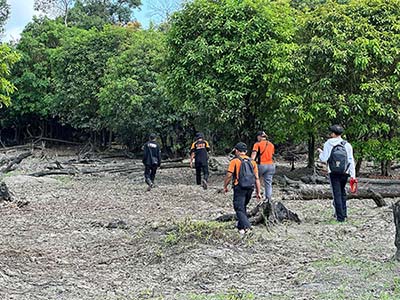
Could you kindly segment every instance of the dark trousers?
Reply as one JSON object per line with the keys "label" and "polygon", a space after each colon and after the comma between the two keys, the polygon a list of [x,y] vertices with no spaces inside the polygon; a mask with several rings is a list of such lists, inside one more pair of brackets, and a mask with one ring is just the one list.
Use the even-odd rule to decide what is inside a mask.
{"label": "dark trousers", "polygon": [[347,204],[346,206],[347,197],[345,188],[349,175],[346,174],[344,175],[329,174],[332,191],[334,200],[333,203],[335,210],[337,221],[341,222],[345,221],[345,218],[347,218]]}
{"label": "dark trousers", "polygon": [[196,181],[197,185],[200,185],[201,183],[201,176],[203,172],[204,178],[204,180],[208,182],[209,173],[208,166],[209,165],[204,165],[200,166],[195,166],[196,172]]}
{"label": "dark trousers", "polygon": [[145,168],[144,175],[147,183],[148,179],[149,180],[153,183],[154,183],[154,181],[156,173],[158,167],[157,165],[153,166],[145,165]]}
{"label": "dark trousers", "polygon": [[251,226],[247,216],[247,206],[251,199],[252,195],[253,189],[243,189],[236,185],[233,189],[234,194],[233,198],[233,202],[234,210],[235,210],[238,221],[237,227],[239,230],[244,229],[250,228]]}

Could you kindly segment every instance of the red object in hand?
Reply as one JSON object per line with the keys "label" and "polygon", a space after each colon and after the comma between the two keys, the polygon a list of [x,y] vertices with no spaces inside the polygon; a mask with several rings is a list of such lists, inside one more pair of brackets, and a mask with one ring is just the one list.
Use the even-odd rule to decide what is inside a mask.
{"label": "red object in hand", "polygon": [[350,192],[353,193],[357,193],[358,187],[358,180],[355,178],[350,178]]}

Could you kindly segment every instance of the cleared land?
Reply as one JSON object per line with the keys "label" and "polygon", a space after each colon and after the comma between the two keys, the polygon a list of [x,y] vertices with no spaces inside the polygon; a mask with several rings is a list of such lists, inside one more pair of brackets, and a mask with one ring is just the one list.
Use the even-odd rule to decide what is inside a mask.
{"label": "cleared land", "polygon": [[[395,231],[391,207],[377,208],[372,200],[349,200],[349,221],[344,224],[335,224],[330,200],[284,201],[286,206],[299,214],[302,224],[287,223],[271,227],[257,226],[249,236],[241,238],[234,229],[234,223],[220,224],[211,221],[222,214],[232,212],[231,194],[217,193],[222,184],[222,175],[212,174],[209,189],[205,191],[194,185],[194,171],[187,168],[160,170],[156,180],[157,187],[147,193],[140,171],[132,173],[101,173],[93,175],[32,177],[24,175],[43,170],[48,161],[36,155],[23,161],[18,169],[3,178],[17,200],[29,201],[29,205],[19,208],[13,203],[2,203],[0,218],[1,233],[0,248],[0,299],[253,299],[400,299],[400,264],[390,260],[395,251],[394,242]],[[107,159],[102,162],[105,167],[121,165],[140,165],[140,161],[124,159]],[[290,175],[288,164],[280,163],[277,171]],[[279,187],[275,185],[275,199],[280,200]],[[65,161],[72,157],[58,155],[58,161]],[[46,157],[51,160],[55,158],[53,153],[47,153]]]}

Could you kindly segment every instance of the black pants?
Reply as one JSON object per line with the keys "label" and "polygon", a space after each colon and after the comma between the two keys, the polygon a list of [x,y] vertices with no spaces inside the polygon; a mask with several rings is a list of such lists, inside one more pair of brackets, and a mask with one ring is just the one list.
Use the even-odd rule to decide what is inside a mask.
{"label": "black pants", "polygon": [[145,169],[144,174],[146,181],[146,183],[149,179],[153,184],[154,182],[154,181],[156,173],[158,166],[156,165],[151,166],[147,165],[145,165]]}
{"label": "black pants", "polygon": [[341,222],[345,221],[345,218],[347,218],[347,204],[346,206],[347,197],[345,188],[349,175],[346,174],[344,175],[329,174],[332,191],[334,200],[333,203],[335,210],[337,221]]}
{"label": "black pants", "polygon": [[197,185],[200,185],[201,183],[201,178],[202,172],[204,176],[204,180],[208,182],[209,173],[208,166],[209,165],[203,165],[199,166],[195,166],[196,172],[196,181]]}
{"label": "black pants", "polygon": [[236,185],[233,189],[234,194],[233,198],[233,202],[234,210],[235,210],[238,221],[238,223],[237,227],[239,230],[244,229],[250,228],[251,226],[247,216],[247,206],[251,199],[253,191],[253,189],[243,189]]}

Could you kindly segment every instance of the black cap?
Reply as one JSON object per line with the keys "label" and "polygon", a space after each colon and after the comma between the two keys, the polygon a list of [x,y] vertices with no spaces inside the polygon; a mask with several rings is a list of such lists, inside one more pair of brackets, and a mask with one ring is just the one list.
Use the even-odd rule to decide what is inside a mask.
{"label": "black cap", "polygon": [[263,137],[267,137],[266,133],[263,131],[258,131],[257,134],[257,138],[259,136]]}
{"label": "black cap", "polygon": [[234,148],[234,150],[238,150],[240,152],[247,152],[247,145],[245,143],[241,142],[240,142],[236,144]]}
{"label": "black cap", "polygon": [[201,139],[205,137],[204,136],[203,133],[199,132],[197,133],[196,133],[195,137],[196,141],[197,139]]}
{"label": "black cap", "polygon": [[149,136],[149,139],[152,140],[156,139],[157,135],[155,133],[151,133]]}
{"label": "black cap", "polygon": [[343,127],[339,125],[336,124],[331,126],[330,125],[329,130],[337,135],[341,135],[344,131]]}

